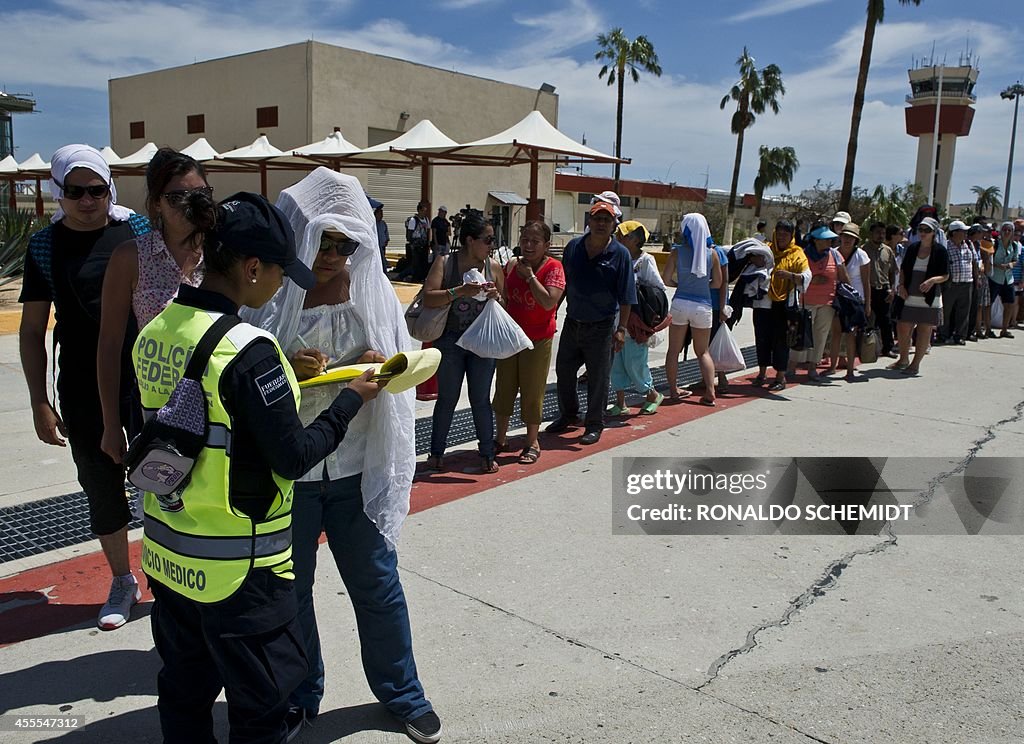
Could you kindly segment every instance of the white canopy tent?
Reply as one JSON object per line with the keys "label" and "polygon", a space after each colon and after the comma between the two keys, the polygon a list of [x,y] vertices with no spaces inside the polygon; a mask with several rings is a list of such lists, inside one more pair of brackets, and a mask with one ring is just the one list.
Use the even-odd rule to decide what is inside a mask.
{"label": "white canopy tent", "polygon": [[100,150],[100,154],[110,167],[112,166],[121,160],[120,156],[108,145]]}
{"label": "white canopy tent", "polygon": [[267,195],[267,168],[268,162],[286,155],[283,151],[272,145],[266,135],[261,135],[249,145],[229,151],[216,156],[216,160],[257,166],[260,174],[260,192],[265,198]]}
{"label": "white canopy tent", "polygon": [[35,153],[17,166],[21,180],[27,180],[34,176],[35,184],[35,207],[37,215],[41,217],[43,214],[42,179],[50,175],[50,163],[43,161],[39,153]]}
{"label": "white canopy tent", "polygon": [[141,170],[145,168],[158,150],[157,144],[148,141],[144,146],[132,154],[120,159],[117,163],[111,164],[112,170],[123,171],[136,170]]}
{"label": "white canopy tent", "polygon": [[530,163],[530,190],[527,220],[541,218],[538,194],[538,171],[540,162],[566,163],[570,162],[591,163],[630,163],[629,159],[619,159],[588,147],[571,139],[549,123],[541,112],[534,110],[513,126],[492,136],[464,144],[446,148],[440,147],[420,148],[410,151],[398,150],[413,157],[421,157],[428,153],[432,155],[436,164],[449,165],[469,164],[501,166],[508,166],[525,163]]}
{"label": "white canopy tent", "polygon": [[11,154],[0,160],[0,176],[5,177],[8,183],[8,208],[12,213],[17,210],[16,189],[15,184],[17,180],[18,168],[18,163]]}

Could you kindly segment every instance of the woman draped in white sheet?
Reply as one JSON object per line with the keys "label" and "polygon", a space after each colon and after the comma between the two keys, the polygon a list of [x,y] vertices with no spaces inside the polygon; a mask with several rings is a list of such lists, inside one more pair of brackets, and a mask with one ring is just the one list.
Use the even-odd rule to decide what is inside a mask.
{"label": "woman draped in white sheet", "polygon": [[[296,483],[293,511],[293,551],[299,612],[311,673],[291,696],[290,727],[293,731],[317,715],[324,691],[324,671],[312,594],[319,536],[326,531],[328,544],[353,603],[358,628],[364,672],[373,693],[419,742],[438,742],[442,726],[425,695],[415,666],[407,604],[398,574],[395,544],[409,507],[409,496],[415,464],[414,392],[395,394],[386,393],[364,407],[350,424],[345,444]],[[299,258],[312,268],[318,284],[308,293],[289,281],[252,322],[276,334],[300,380],[312,377],[332,363],[379,362],[411,346],[399,301],[382,270],[373,211],[357,179],[320,167],[298,183],[282,192],[277,203],[301,239]],[[303,389],[300,418],[315,418],[322,398],[337,395],[337,384]]]}

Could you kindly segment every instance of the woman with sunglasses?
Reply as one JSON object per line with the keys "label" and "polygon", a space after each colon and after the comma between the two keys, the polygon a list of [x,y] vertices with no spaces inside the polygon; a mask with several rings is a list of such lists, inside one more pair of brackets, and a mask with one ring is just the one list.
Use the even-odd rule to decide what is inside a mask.
{"label": "woman with sunglasses", "polygon": [[1001,299],[1003,310],[1002,327],[998,338],[1014,338],[1009,329],[1014,323],[1016,298],[1014,288],[1014,267],[1018,265],[1021,259],[1021,245],[1014,240],[1014,224],[1008,221],[1001,225],[998,237],[995,242],[995,249],[991,259],[989,278],[991,297]]}
{"label": "woman with sunglasses", "polygon": [[[504,275],[498,262],[489,256],[495,239],[493,227],[480,213],[473,211],[464,216],[459,231],[460,250],[447,256],[441,256],[433,263],[424,285],[424,301],[428,307],[449,307],[445,330],[433,345],[442,352],[442,359],[437,373],[438,395],[433,412],[431,444],[427,467],[431,471],[442,471],[447,438],[464,379],[468,380],[469,396],[478,444],[482,473],[495,473],[499,469],[495,462],[494,415],[490,399],[490,392],[496,366],[495,360],[482,358],[458,346],[456,342],[482,311],[488,299],[501,299],[504,285]],[[484,283],[466,283],[463,276],[472,269],[478,270],[485,278]]]}
{"label": "woman with sunglasses", "polygon": [[[43,443],[64,447],[69,441],[79,480],[88,501],[91,532],[97,535],[113,576],[108,597],[100,612],[98,626],[108,631],[123,625],[141,594],[130,568],[127,531],[131,516],[124,488],[124,469],[101,450],[103,423],[96,373],[100,330],[100,299],[103,273],[116,246],[150,231],[148,219],[116,204],[116,193],[107,163],[93,147],[78,144],[62,147],[51,157],[51,193],[61,206],[51,224],[31,237],[25,267],[20,302],[24,303],[20,331],[21,360],[29,391],[36,433]],[[112,388],[116,427],[133,429],[141,425],[141,408],[129,351],[119,343],[107,354],[111,364],[119,370],[121,384]],[[54,341],[58,347],[56,393],[60,406],[59,416],[47,393],[47,326],[52,304],[55,311]]]}
{"label": "woman with sunglasses", "polygon": [[202,165],[189,156],[169,148],[160,148],[147,166],[147,210],[154,228],[151,232],[122,244],[113,252],[103,282],[102,311],[97,370],[104,425],[101,448],[114,462],[120,463],[126,451],[126,440],[118,418],[117,391],[121,382],[121,373],[117,363],[117,351],[127,338],[131,340],[177,296],[179,285],[199,286],[203,276],[202,263],[203,235],[215,227],[215,204]]}
{"label": "woman with sunglasses", "polygon": [[[329,549],[350,597],[355,614],[364,673],[373,694],[418,742],[432,742],[440,738],[441,723],[425,695],[414,660],[408,608],[399,575],[395,546],[406,514],[415,467],[414,391],[387,393],[366,404],[350,422],[344,445],[296,481],[293,508],[293,554],[298,616],[310,672],[289,697],[289,732],[295,732],[318,715],[325,690],[325,672],[313,594],[320,535],[326,532]],[[299,260],[312,268],[317,284],[306,292],[290,281],[252,321],[277,336],[300,380],[319,375],[328,365],[379,362],[411,347],[398,298],[382,269],[375,222],[369,201],[356,178],[321,167],[281,194],[277,202],[300,239]],[[341,383],[304,388],[299,410],[301,421],[309,424],[337,394]]]}
{"label": "woman with sunglasses", "polygon": [[[897,330],[899,349],[899,359],[887,368],[912,376],[918,375],[921,363],[929,347],[932,331],[942,321],[942,305],[941,284],[949,279],[949,265],[947,250],[937,243],[938,223],[933,217],[924,217],[917,227],[918,240],[907,247],[902,263],[893,313],[897,319]],[[909,354],[912,333],[916,325],[916,335],[914,357],[911,362]]]}

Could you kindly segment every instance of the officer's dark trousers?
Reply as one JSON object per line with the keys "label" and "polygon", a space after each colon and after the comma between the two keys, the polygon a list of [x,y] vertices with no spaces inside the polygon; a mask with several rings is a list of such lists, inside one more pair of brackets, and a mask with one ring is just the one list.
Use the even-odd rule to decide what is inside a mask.
{"label": "officer's dark trousers", "polygon": [[[231,744],[282,744],[287,734],[285,719],[288,695],[307,674],[307,664],[292,600],[292,612],[282,625],[279,611],[273,618],[274,627],[267,628],[258,603],[228,600],[218,604],[202,604],[186,598],[152,580],[150,586],[155,600],[151,614],[152,630],[156,647],[164,665],[158,675],[158,707],[165,744],[209,744],[216,741],[213,734],[212,706],[223,687],[227,700]],[[265,581],[267,570],[250,573],[250,580]]]}

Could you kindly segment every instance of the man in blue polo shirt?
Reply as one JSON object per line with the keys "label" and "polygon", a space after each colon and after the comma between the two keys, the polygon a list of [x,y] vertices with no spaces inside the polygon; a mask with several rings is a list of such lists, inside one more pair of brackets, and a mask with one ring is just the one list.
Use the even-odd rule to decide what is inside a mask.
{"label": "man in blue polo shirt", "polygon": [[587,369],[587,409],[584,434],[579,442],[590,445],[598,442],[604,427],[603,416],[607,400],[612,351],[619,352],[624,344],[631,306],[637,302],[634,275],[628,250],[612,236],[616,223],[615,205],[599,200],[590,209],[589,232],[569,243],[563,253],[567,307],[556,359],[556,369],[559,416],[546,428],[546,432],[559,433],[580,425],[576,375],[584,363]]}

